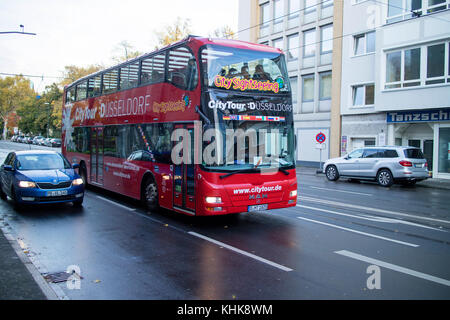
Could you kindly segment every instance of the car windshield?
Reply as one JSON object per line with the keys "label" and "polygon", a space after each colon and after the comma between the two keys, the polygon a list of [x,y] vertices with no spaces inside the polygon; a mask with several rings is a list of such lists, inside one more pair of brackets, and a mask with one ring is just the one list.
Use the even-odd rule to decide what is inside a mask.
{"label": "car windshield", "polygon": [[208,45],[201,51],[201,58],[203,66],[203,74],[204,84],[209,87],[237,91],[265,92],[270,94],[285,93],[290,91],[284,56],[280,53],[249,50],[213,45]]}
{"label": "car windshield", "polygon": [[17,155],[17,161],[16,166],[18,170],[49,170],[66,169],[70,169],[71,167],[70,163],[64,158],[58,154],[29,154],[25,155]]}

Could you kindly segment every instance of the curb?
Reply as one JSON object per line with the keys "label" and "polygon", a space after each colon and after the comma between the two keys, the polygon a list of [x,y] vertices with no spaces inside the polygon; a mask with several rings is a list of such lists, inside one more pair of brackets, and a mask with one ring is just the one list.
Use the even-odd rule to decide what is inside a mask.
{"label": "curb", "polygon": [[63,300],[68,299],[59,287],[53,286],[46,281],[43,276],[41,271],[44,269],[42,265],[39,267],[40,263],[35,259],[30,259],[30,257],[26,255],[11,231],[13,229],[9,226],[2,226],[0,229],[7,240],[19,258],[26,268],[30,273],[32,277],[43,293],[48,300]]}

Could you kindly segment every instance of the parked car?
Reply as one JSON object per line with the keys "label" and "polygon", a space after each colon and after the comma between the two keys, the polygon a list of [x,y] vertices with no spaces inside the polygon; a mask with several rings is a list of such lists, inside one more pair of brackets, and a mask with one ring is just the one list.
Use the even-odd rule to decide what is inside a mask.
{"label": "parked car", "polygon": [[61,147],[61,139],[55,138],[54,138],[50,140],[50,146],[53,147]]}
{"label": "parked car", "polygon": [[377,181],[381,186],[388,187],[397,182],[409,185],[413,185],[418,181],[424,180],[429,177],[427,161],[419,148],[409,147],[396,147],[398,146],[386,147],[373,147],[359,148],[353,151],[346,156],[327,160],[324,165],[323,170],[328,180],[335,181],[341,177],[350,178],[356,180],[368,180]]}
{"label": "parked car", "polygon": [[33,138],[33,142],[31,142],[35,145],[38,145],[39,144],[39,140],[43,138],[42,136],[36,136]]}
{"label": "parked car", "polygon": [[40,145],[45,146],[46,146],[47,140],[51,139],[49,138],[44,138],[40,140]]}
{"label": "parked car", "polygon": [[80,176],[76,173],[74,169],[79,168],[77,164],[71,165],[67,159],[61,154],[53,151],[30,150],[28,151],[18,151],[9,153],[4,162],[0,168],[0,198],[6,200],[8,196],[13,199],[16,208],[26,204],[56,203],[67,202],[72,202],[74,206],[81,206],[84,198],[84,183]]}

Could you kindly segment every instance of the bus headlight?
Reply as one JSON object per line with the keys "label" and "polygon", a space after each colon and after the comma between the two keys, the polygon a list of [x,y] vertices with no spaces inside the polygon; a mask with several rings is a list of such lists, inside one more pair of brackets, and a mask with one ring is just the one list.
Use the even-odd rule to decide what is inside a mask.
{"label": "bus headlight", "polygon": [[24,188],[35,188],[36,186],[37,185],[33,182],[29,181],[19,181],[19,184],[18,182],[19,187]]}
{"label": "bus headlight", "polygon": [[296,197],[297,195],[297,190],[292,190],[291,192],[290,190],[289,197]]}
{"label": "bus headlight", "polygon": [[206,203],[211,204],[215,204],[220,203],[222,202],[221,197],[206,197],[205,199]]}
{"label": "bus headlight", "polygon": [[83,180],[80,178],[76,178],[78,179],[73,180],[73,185],[76,186],[81,185],[83,184]]}

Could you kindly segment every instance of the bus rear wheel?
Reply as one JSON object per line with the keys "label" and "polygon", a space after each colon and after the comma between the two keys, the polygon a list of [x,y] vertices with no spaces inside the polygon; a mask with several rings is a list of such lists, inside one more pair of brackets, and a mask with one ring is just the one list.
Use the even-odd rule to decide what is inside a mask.
{"label": "bus rear wheel", "polygon": [[156,182],[151,178],[147,178],[144,184],[143,185],[142,194],[141,198],[144,205],[148,210],[153,211],[159,208],[158,199],[158,194]]}

